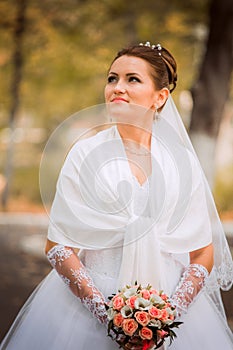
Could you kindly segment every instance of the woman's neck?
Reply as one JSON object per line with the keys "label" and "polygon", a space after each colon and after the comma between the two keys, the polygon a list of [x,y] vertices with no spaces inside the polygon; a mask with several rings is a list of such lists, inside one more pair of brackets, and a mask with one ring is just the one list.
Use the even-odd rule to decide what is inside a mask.
{"label": "woman's neck", "polygon": [[143,147],[150,149],[151,145],[151,133],[152,133],[150,129],[146,129],[134,125],[118,124],[117,127],[120,135],[124,143],[125,142],[130,141],[134,143],[138,148]]}

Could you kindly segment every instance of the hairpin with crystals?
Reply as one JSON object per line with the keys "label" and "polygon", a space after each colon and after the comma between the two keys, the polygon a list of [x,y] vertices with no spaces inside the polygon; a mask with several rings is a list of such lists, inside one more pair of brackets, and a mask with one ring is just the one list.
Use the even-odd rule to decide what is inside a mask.
{"label": "hairpin with crystals", "polygon": [[153,50],[156,49],[160,52],[157,53],[161,56],[163,54],[159,51],[162,51],[162,46],[159,44],[156,45],[152,44],[152,46],[148,40],[145,44],[141,43],[138,45],[141,46],[149,47]]}

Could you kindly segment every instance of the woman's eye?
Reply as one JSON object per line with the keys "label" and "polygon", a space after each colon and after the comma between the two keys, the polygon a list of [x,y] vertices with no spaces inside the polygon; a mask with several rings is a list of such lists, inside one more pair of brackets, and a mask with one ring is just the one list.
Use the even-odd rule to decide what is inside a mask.
{"label": "woman's eye", "polygon": [[129,82],[140,82],[140,79],[136,77],[133,77],[133,76],[129,78]]}
{"label": "woman's eye", "polygon": [[109,84],[110,83],[115,82],[117,80],[116,76],[109,76],[107,80]]}

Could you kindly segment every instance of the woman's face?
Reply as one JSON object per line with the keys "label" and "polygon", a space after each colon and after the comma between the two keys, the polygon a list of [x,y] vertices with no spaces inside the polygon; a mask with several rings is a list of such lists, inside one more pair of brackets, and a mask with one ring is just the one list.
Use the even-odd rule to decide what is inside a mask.
{"label": "woman's face", "polygon": [[159,95],[159,91],[156,90],[150,71],[151,68],[148,62],[143,59],[137,57],[124,55],[119,58],[114,62],[110,68],[108,76],[108,81],[105,88],[105,99],[106,103],[117,104],[134,104],[142,106],[148,109],[155,109],[155,105],[158,103]]}

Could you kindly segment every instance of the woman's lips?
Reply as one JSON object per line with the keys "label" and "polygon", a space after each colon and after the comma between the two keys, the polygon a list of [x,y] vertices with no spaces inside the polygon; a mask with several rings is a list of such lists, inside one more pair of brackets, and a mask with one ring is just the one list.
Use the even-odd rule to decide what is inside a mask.
{"label": "woman's lips", "polygon": [[119,97],[114,98],[111,102],[129,102],[123,98]]}

